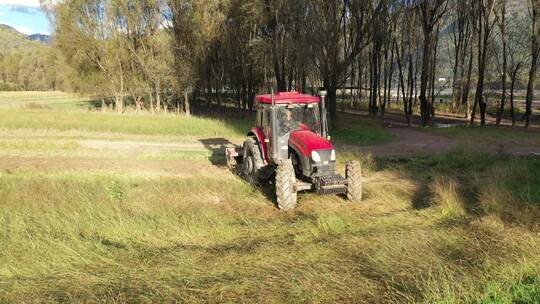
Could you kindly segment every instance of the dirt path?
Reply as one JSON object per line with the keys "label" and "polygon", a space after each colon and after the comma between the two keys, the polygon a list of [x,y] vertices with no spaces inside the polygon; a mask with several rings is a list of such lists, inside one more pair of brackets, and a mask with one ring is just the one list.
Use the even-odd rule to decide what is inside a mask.
{"label": "dirt path", "polygon": [[[459,145],[468,147],[472,147],[480,150],[492,153],[504,153],[514,155],[540,155],[540,146],[523,146],[501,145],[490,144],[453,139],[443,136],[432,134],[418,130],[414,128],[404,127],[389,127],[388,130],[399,139],[386,144],[361,147],[355,149],[365,153],[370,153],[374,156],[410,155],[421,152],[438,153],[444,153]],[[346,148],[352,148],[351,146]]]}
{"label": "dirt path", "polygon": [[[421,152],[438,153],[444,153],[459,145],[466,146],[471,146],[488,152],[499,153],[506,153],[514,155],[540,155],[540,147],[532,146],[519,146],[503,145],[485,144],[453,139],[444,136],[432,134],[419,130],[414,127],[406,127],[392,125],[387,128],[398,140],[385,144],[360,147],[353,145],[348,145],[344,147],[351,150],[358,150],[364,153],[370,153],[376,156],[403,155],[408,155]],[[202,139],[197,143],[166,143],[146,141],[98,140],[81,140],[77,142],[83,147],[99,150],[125,151],[129,154],[136,154],[148,152],[200,151],[210,151],[214,154],[218,154],[222,152],[226,146],[233,145],[230,141],[220,138],[214,138],[212,139]]]}
{"label": "dirt path", "polygon": [[[64,156],[36,157],[25,157],[13,155],[6,155],[0,158],[0,169],[7,172],[20,170],[61,171],[77,170],[117,173],[132,175],[185,176],[219,176],[225,173],[223,153],[224,147],[233,143],[223,138],[209,138],[190,143],[168,143],[140,140],[76,140],[81,147],[95,151],[95,157],[85,157],[68,154]],[[398,139],[387,144],[366,146],[350,145],[338,145],[338,150],[366,153],[370,153],[374,156],[391,156],[408,155],[424,152],[432,154],[444,153],[459,145],[470,146],[495,153],[503,152],[515,155],[540,155],[540,147],[510,146],[500,147],[454,139],[429,133],[413,127],[398,127],[394,126],[386,128]],[[173,152],[183,152],[186,151],[210,151],[209,159],[192,160],[186,159],[146,159],[139,156]]]}
{"label": "dirt path", "polygon": [[386,144],[378,145],[366,146],[358,148],[362,153],[370,153],[374,156],[405,155],[408,155],[420,152],[429,152],[440,153],[447,152],[458,144],[458,142],[452,139],[419,131],[413,128],[401,127],[392,127],[387,129],[398,138],[397,140]]}

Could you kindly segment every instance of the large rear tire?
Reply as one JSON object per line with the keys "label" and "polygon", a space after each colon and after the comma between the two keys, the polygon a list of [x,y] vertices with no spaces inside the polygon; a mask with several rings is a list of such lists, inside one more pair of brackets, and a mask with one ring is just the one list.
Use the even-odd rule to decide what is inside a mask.
{"label": "large rear tire", "polygon": [[261,182],[261,171],[264,166],[264,162],[262,158],[262,154],[259,146],[255,140],[250,137],[244,143],[243,171],[244,176],[248,182],[255,185],[259,185]]}
{"label": "large rear tire", "polygon": [[290,210],[296,207],[297,203],[297,192],[295,188],[296,179],[295,172],[294,168],[290,159],[282,161],[277,167],[276,172],[276,184],[275,182],[277,202],[279,209],[286,211]]}
{"label": "large rear tire", "polygon": [[362,199],[362,174],[361,165],[359,161],[351,161],[346,163],[346,168],[347,190],[347,199],[356,202],[360,202]]}

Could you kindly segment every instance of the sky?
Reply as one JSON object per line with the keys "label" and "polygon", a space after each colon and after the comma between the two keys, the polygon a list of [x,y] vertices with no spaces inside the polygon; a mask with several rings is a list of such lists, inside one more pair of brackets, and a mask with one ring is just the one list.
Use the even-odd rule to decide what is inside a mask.
{"label": "sky", "polygon": [[14,28],[20,32],[28,35],[37,33],[46,34],[50,34],[50,28],[48,20],[40,6],[39,0],[0,0],[0,24],[5,24]]}

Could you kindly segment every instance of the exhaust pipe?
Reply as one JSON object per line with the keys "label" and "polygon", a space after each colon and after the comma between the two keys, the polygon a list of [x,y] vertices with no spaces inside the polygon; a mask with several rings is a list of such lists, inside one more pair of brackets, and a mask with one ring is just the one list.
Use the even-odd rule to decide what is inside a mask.
{"label": "exhaust pipe", "polygon": [[320,92],[319,90],[319,95],[321,98],[321,125],[322,131],[321,129],[321,134],[323,138],[328,139],[328,133],[327,118],[325,104],[325,98],[327,95],[327,91],[323,90],[321,90]]}
{"label": "exhaust pipe", "polygon": [[274,89],[272,85],[271,92],[272,104],[270,113],[271,134],[271,144],[272,158],[276,164],[279,160],[278,132],[277,111],[277,110],[275,98]]}

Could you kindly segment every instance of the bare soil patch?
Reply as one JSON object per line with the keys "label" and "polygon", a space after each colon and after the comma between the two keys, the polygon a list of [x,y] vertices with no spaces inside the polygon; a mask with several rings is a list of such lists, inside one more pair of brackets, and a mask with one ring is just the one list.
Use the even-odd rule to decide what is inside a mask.
{"label": "bare soil patch", "polygon": [[386,144],[362,147],[358,149],[364,153],[370,153],[376,156],[399,155],[406,155],[421,152],[426,152],[443,153],[455,147],[459,143],[456,141],[445,137],[422,132],[411,128],[401,127],[396,128],[390,128],[390,130],[399,140]]}

